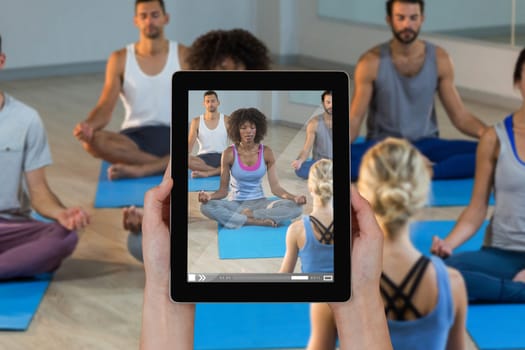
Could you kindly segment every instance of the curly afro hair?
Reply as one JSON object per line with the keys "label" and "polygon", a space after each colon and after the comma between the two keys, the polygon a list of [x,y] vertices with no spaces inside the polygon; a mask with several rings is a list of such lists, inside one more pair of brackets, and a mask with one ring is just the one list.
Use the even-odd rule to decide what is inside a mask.
{"label": "curly afro hair", "polygon": [[206,33],[197,38],[190,47],[190,51],[187,59],[190,69],[195,70],[214,70],[225,59],[230,58],[237,64],[243,64],[247,70],[266,70],[270,69],[271,60],[269,56],[269,51],[265,44],[248,31],[243,29],[232,29],[230,30],[213,30]]}
{"label": "curly afro hair", "polygon": [[229,137],[234,143],[238,143],[241,141],[240,134],[240,127],[246,122],[254,124],[256,128],[256,134],[254,138],[254,142],[258,143],[262,141],[267,131],[267,118],[262,112],[255,108],[241,108],[236,110],[231,114],[227,132]]}

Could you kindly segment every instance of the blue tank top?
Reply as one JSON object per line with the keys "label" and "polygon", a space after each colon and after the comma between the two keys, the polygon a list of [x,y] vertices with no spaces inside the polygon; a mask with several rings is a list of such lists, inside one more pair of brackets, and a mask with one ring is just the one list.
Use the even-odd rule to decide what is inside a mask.
{"label": "blue tank top", "polygon": [[438,77],[435,45],[425,42],[426,51],[423,65],[420,71],[414,77],[407,77],[400,74],[392,61],[389,43],[385,43],[380,46],[380,61],[376,79],[373,88],[373,95],[369,107],[367,121],[367,139],[382,139],[389,136],[403,138],[414,141],[424,138],[438,137],[438,128],[434,102],[435,94],[438,87]]}
{"label": "blue tank top", "polygon": [[308,215],[302,215],[303,223],[305,230],[305,244],[303,248],[299,250],[298,254],[301,260],[301,269],[303,273],[309,273],[328,272],[333,273],[334,269],[334,248],[333,244],[322,244],[317,240],[313,231],[310,219]]}
{"label": "blue tank top", "polygon": [[416,350],[441,350],[445,349],[447,344],[449,331],[454,322],[454,305],[447,268],[443,261],[437,257],[431,255],[430,259],[435,268],[437,280],[438,292],[438,300],[434,309],[428,314],[418,319],[405,321],[388,320],[388,325],[394,350],[401,350],[405,349]]}
{"label": "blue tank top", "polygon": [[264,147],[261,143],[259,146],[258,159],[254,165],[250,166],[243,165],[241,161],[235,145],[232,145],[234,160],[230,172],[231,177],[230,184],[231,188],[229,198],[231,200],[237,200],[241,201],[265,198],[262,186],[262,179],[266,173],[266,164],[264,161]]}

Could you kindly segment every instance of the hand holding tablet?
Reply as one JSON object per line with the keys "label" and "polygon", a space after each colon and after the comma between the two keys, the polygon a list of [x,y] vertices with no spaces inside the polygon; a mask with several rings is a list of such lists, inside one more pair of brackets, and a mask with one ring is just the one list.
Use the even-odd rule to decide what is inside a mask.
{"label": "hand holding tablet", "polygon": [[[350,214],[349,133],[349,105],[348,76],[345,72],[325,71],[182,71],[174,74],[172,84],[172,164],[171,173],[174,183],[171,195],[171,244],[170,296],[175,302],[301,302],[346,301],[350,296]],[[204,244],[216,244],[214,238],[207,242],[198,242],[204,231],[217,230],[217,225],[236,230],[249,226],[252,231],[259,227],[272,230],[296,221],[309,212],[306,207],[313,204],[306,197],[311,193],[307,182],[294,174],[290,166],[304,142],[306,129],[308,134],[312,121],[324,136],[316,136],[317,141],[325,141],[323,153],[333,157],[333,199],[333,231],[335,235],[331,243],[332,252],[331,271],[311,269],[299,272],[280,273],[263,259],[256,268],[241,261],[237,264],[221,260],[215,255],[218,249],[197,250]],[[224,114],[230,116],[227,126],[230,145],[222,152],[221,163],[220,188],[215,192],[199,192],[196,197],[188,194],[188,140],[189,118],[195,115],[204,95],[214,92]],[[319,96],[319,103],[315,106],[294,101],[290,96],[313,95]],[[314,150],[312,159],[305,160],[311,166],[320,156]],[[285,136],[280,135],[278,126],[285,126],[288,132]],[[330,103],[325,102],[325,92],[330,92]],[[248,238],[238,244],[251,244]],[[281,245],[285,247],[286,243],[283,235]]]}

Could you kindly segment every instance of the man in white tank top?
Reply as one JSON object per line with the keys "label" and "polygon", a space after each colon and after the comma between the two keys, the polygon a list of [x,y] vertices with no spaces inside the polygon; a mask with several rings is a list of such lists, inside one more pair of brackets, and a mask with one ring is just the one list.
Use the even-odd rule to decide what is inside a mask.
{"label": "man in white tank top", "polygon": [[[189,168],[192,172],[192,177],[206,177],[219,175],[221,168],[221,159],[222,153],[228,146],[229,141],[227,130],[227,125],[229,121],[229,116],[222,115],[218,110],[220,103],[217,93],[211,90],[204,93],[204,101],[205,113],[194,118],[191,122],[188,139],[189,161],[188,159]],[[196,157],[191,154],[194,146],[196,140],[199,146]]]}
{"label": "man in white tank top", "polygon": [[[185,58],[189,48],[166,39],[164,33],[164,27],[169,23],[169,15],[165,12],[164,0],[136,0],[134,22],[140,33],[138,41],[112,53],[107,63],[105,83],[97,104],[85,120],[75,126],[73,133],[82,144],[86,151],[98,158],[103,159],[113,164],[108,170],[108,178],[113,179],[129,177],[140,177],[163,172],[168,164],[170,153],[171,91],[171,80],[173,72],[186,68]],[[113,132],[105,129],[109,122],[120,94],[126,113],[120,132]]]}

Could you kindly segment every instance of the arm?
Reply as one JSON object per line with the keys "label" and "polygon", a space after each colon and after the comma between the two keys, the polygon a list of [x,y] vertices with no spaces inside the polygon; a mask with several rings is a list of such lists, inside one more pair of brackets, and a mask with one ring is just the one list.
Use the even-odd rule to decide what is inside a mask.
{"label": "arm", "polygon": [[298,204],[306,204],[306,198],[304,195],[296,196],[286,191],[279,183],[276,170],[275,163],[275,158],[273,152],[269,147],[265,145],[264,148],[264,160],[267,166],[267,172],[269,185],[272,193],[279,198],[291,200]]}
{"label": "arm", "polygon": [[120,92],[122,86],[126,54],[125,48],[112,53],[108,60],[105,76],[105,82],[100,96],[96,106],[89,114],[86,120],[76,125],[73,133],[80,140],[88,142],[91,140],[93,132],[104,128],[109,122]]}
{"label": "arm", "polygon": [[454,84],[454,73],[452,61],[446,52],[442,49],[438,47],[436,53],[439,79],[438,91],[440,99],[453,125],[459,130],[466,135],[477,138],[480,138],[487,126],[466,109]]}
{"label": "arm", "polygon": [[298,252],[297,237],[301,231],[302,221],[296,221],[289,226],[287,230],[286,239],[286,249],[285,256],[283,259],[282,264],[280,268],[279,273],[293,273],[295,268],[298,256]]}
{"label": "arm", "polygon": [[465,349],[466,318],[468,301],[467,300],[467,294],[465,284],[461,275],[457,270],[449,269],[449,274],[454,304],[454,323],[449,332],[446,350],[460,350]]}
{"label": "arm", "polygon": [[174,183],[170,177],[172,167],[168,166],[161,184],[147,192],[145,196],[143,231],[144,264],[146,276],[144,295],[140,349],[145,350],[153,349],[158,350],[176,349],[180,350],[193,349],[193,339],[195,308],[195,304],[172,303],[169,297],[170,242],[169,235],[170,191]]}
{"label": "arm", "polygon": [[452,231],[443,241],[435,236],[431,250],[433,253],[443,257],[449,256],[453,250],[471,237],[480,227],[485,219],[487,214],[490,195],[493,187],[495,168],[499,151],[499,143],[495,129],[491,126],[483,135],[478,145],[476,155],[476,164],[474,186],[472,196],[469,204],[461,214]]}
{"label": "arm", "polygon": [[339,337],[341,350],[383,350],[392,349],[383,303],[380,294],[379,286],[382,267],[383,234],[377,222],[369,203],[352,187],[351,193],[352,217],[352,248],[351,255],[352,263],[351,267],[352,295],[350,301],[339,303],[329,303],[334,313]]}
{"label": "arm", "polygon": [[373,84],[376,78],[379,62],[379,53],[374,49],[361,57],[356,66],[354,73],[354,89],[351,101],[350,112],[350,131],[351,143],[355,140],[359,134],[361,126],[370,103],[373,93]]}
{"label": "arm", "polygon": [[57,196],[50,190],[45,174],[45,168],[42,167],[25,173],[26,180],[31,200],[32,207],[40,214],[45,217],[58,221],[61,225],[70,230],[80,229],[86,226],[89,222],[89,215],[80,207],[67,208],[62,204]]}
{"label": "arm", "polygon": [[190,127],[188,139],[188,154],[191,154],[193,150],[196,139],[197,141],[198,131],[199,121],[199,117],[197,117],[192,120]]}
{"label": "arm", "polygon": [[318,123],[318,118],[313,118],[308,122],[306,130],[306,137],[305,142],[301,151],[296,160],[291,163],[292,167],[296,170],[300,168],[302,164],[308,157],[313,146],[314,141]]}
{"label": "arm", "polygon": [[229,147],[223,151],[221,158],[221,166],[220,185],[218,190],[210,194],[203,191],[199,192],[198,199],[199,203],[206,203],[210,200],[219,199],[223,199],[228,195],[230,179],[230,170],[233,163],[233,151],[231,147]]}

